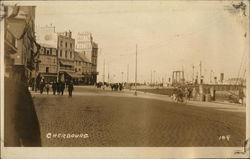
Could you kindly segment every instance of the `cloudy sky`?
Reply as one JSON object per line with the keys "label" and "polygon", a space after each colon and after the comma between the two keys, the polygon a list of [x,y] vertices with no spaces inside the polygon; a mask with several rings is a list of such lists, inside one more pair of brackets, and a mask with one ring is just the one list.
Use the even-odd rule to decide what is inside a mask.
{"label": "cloudy sky", "polygon": [[203,70],[202,71],[207,81],[208,80],[212,69],[217,77],[221,72],[225,73],[225,78],[232,77],[237,77],[240,67],[242,59],[246,59],[248,37],[244,37],[245,33],[248,32],[246,17],[240,11],[233,8],[231,2],[220,1],[216,2],[201,1],[197,2],[183,2],[177,1],[163,2],[139,1],[135,2],[129,1],[114,2],[102,1],[92,2],[87,2],[65,2],[43,3],[37,4],[36,15],[36,25],[43,26],[53,24],[58,32],[70,29],[73,33],[73,37],[79,32],[92,32],[94,40],[99,44],[100,52],[99,51],[98,65],[99,79],[102,79],[104,58],[105,58],[106,79],[110,74],[110,80],[121,80],[123,71],[123,80],[127,81],[127,67],[129,64],[129,81],[134,80],[135,68],[135,59],[136,43],[138,46],[138,77],[139,81],[150,81],[150,77],[151,71],[155,72],[155,77],[159,80],[169,78],[173,70],[184,70],[187,79],[192,78],[192,65],[194,65],[197,73],[200,61],[202,61]]}

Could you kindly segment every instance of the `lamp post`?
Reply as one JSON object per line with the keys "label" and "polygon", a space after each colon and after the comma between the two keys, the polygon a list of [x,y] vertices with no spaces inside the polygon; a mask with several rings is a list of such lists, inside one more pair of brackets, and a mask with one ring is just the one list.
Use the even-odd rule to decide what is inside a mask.
{"label": "lamp post", "polygon": [[121,72],[122,76],[122,85],[123,83],[123,72]]}
{"label": "lamp post", "polygon": [[137,43],[136,45],[136,56],[135,61],[136,59],[135,64],[135,95],[137,95]]}
{"label": "lamp post", "polygon": [[129,82],[129,63],[127,66],[127,85]]}

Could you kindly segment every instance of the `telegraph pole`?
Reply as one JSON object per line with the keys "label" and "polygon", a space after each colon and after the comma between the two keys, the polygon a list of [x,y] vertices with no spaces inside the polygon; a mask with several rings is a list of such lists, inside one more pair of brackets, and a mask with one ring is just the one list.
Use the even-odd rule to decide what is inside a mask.
{"label": "telegraph pole", "polygon": [[106,89],[104,88],[105,76],[105,59],[104,57],[103,70],[103,89]]}
{"label": "telegraph pole", "polygon": [[192,67],[192,72],[193,70],[192,75],[192,82],[193,84],[195,80],[194,79],[194,70],[195,68],[193,64]]}
{"label": "telegraph pole", "polygon": [[199,64],[200,68],[200,83],[201,85],[202,73],[202,62],[200,60],[200,66]]}
{"label": "telegraph pole", "polygon": [[150,84],[152,87],[152,71],[151,69],[151,75]]}
{"label": "telegraph pole", "polygon": [[129,82],[129,63],[127,66],[127,85]]}
{"label": "telegraph pole", "polygon": [[125,72],[121,72],[122,76],[122,85],[123,83],[123,73]]}
{"label": "telegraph pole", "polygon": [[136,45],[136,57],[135,61],[136,59],[135,64],[135,95],[137,95],[137,43]]}
{"label": "telegraph pole", "polygon": [[109,62],[108,64],[108,83],[110,83],[110,79],[109,70]]}

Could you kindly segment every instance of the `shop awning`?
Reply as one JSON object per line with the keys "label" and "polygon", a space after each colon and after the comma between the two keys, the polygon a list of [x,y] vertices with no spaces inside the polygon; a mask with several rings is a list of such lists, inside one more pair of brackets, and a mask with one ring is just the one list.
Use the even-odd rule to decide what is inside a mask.
{"label": "shop awning", "polygon": [[76,74],[74,73],[66,72],[67,74],[73,78],[83,78],[85,76],[83,75]]}

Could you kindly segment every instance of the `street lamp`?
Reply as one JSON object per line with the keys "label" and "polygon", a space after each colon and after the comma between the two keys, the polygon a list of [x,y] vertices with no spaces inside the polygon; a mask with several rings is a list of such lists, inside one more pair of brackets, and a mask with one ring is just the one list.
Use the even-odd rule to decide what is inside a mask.
{"label": "street lamp", "polygon": [[136,61],[135,68],[135,95],[137,95],[137,43],[136,45],[136,57],[135,61],[136,59],[135,63]]}
{"label": "street lamp", "polygon": [[123,72],[121,72],[122,76],[122,84],[123,82]]}

